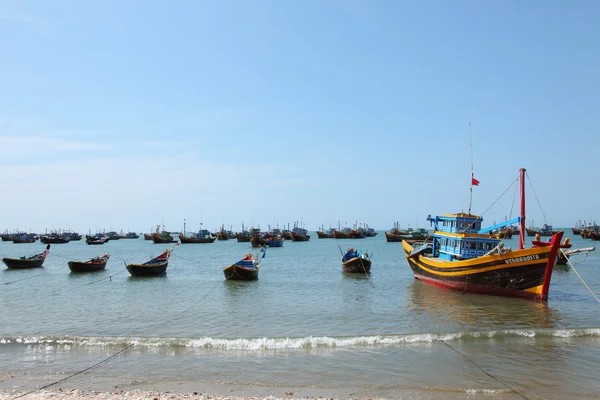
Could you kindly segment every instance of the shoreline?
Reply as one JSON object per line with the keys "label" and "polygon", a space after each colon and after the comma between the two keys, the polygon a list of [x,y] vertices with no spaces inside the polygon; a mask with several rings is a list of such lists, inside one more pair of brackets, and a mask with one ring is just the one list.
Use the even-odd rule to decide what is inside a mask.
{"label": "shoreline", "polygon": [[[134,379],[84,375],[74,376],[65,381],[57,381],[55,377],[46,376],[14,375],[3,374],[0,378],[0,400],[29,399],[82,400],[88,399],[109,400],[125,399],[147,400],[178,400],[183,399],[212,400],[253,400],[258,399],[281,400],[296,400],[300,399],[317,400],[321,399],[340,400],[346,399],[379,400],[398,398],[397,394],[389,396],[374,396],[362,390],[345,387],[289,387],[243,383],[224,383],[206,382],[198,380],[188,381],[183,380],[179,381],[165,380],[155,381],[140,377]],[[48,386],[54,380],[56,384]]]}

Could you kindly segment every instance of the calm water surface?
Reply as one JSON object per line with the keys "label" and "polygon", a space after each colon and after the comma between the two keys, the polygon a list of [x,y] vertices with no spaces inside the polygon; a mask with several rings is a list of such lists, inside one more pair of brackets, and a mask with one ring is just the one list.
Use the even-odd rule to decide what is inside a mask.
{"label": "calm water surface", "polygon": [[[87,246],[84,241],[53,245],[43,268],[24,270],[0,269],[0,374],[0,389],[28,390],[48,384],[92,366],[133,344],[126,352],[77,377],[79,386],[92,386],[97,381],[105,379],[131,383],[177,381],[215,384],[347,390],[349,395],[375,395],[387,397],[456,398],[598,398],[600,387],[597,378],[600,361],[600,305],[577,276],[576,270],[594,293],[600,295],[600,254],[572,257],[576,269],[555,266],[548,302],[466,294],[426,286],[414,279],[398,243],[387,243],[382,231],[377,237],[358,240],[317,239],[315,232],[309,242],[285,242],[284,247],[268,249],[257,282],[225,282],[222,269],[252,250],[248,244],[233,240],[204,244],[185,244],[175,248],[165,277],[133,278],[125,271],[125,262],[143,262],[168,247],[140,239],[112,241],[102,246]],[[342,274],[339,249],[358,247],[374,254],[371,276]],[[84,260],[107,252],[112,255],[105,271],[87,274],[71,274],[66,261]],[[1,242],[0,257],[17,257],[43,251],[44,245]],[[595,243],[569,234],[575,247],[589,247]],[[516,249],[517,239],[504,241]]]}

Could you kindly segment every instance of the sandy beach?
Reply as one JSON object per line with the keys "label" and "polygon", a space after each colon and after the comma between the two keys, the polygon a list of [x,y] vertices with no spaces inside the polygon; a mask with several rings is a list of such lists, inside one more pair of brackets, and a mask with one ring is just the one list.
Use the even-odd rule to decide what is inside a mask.
{"label": "sandy beach", "polygon": [[[103,391],[71,389],[55,388],[57,389],[48,389],[32,392],[16,392],[0,391],[0,400],[25,399],[43,399],[66,400],[84,400],[88,399],[101,400],[133,399],[138,400],[180,400],[184,399],[207,400],[267,400],[322,399],[341,399],[338,397],[327,397],[317,396],[298,397],[292,392],[288,392],[283,396],[272,395],[266,396],[257,396],[245,397],[234,395],[214,395],[197,392],[174,393],[170,392],[136,390],[132,391]],[[371,397],[349,397],[355,399],[376,399]]]}
{"label": "sandy beach", "polygon": [[282,399],[290,400],[297,399],[361,399],[365,400],[389,398],[396,398],[396,395],[386,396],[372,396],[348,388],[334,387],[285,387],[258,385],[252,384],[210,383],[202,381],[174,381],[168,380],[150,381],[142,377],[132,380],[124,378],[110,378],[95,376],[78,375],[52,386],[48,386],[48,376],[44,377],[38,376],[9,375],[3,374],[0,379],[0,400],[29,399],[81,400],[88,399],[104,400],[121,399],[152,400],[180,399],[210,400],[242,400],[267,399],[271,400]]}

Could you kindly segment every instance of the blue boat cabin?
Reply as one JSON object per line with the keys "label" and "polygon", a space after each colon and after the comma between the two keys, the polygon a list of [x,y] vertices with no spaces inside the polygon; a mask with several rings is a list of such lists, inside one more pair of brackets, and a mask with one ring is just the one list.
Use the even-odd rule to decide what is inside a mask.
{"label": "blue boat cabin", "polygon": [[434,225],[432,254],[442,259],[449,260],[462,260],[480,257],[488,253],[492,250],[499,244],[500,240],[491,237],[483,232],[489,232],[490,228],[481,230],[482,217],[470,214],[462,213],[457,214],[446,214],[434,217],[428,216],[426,219]]}

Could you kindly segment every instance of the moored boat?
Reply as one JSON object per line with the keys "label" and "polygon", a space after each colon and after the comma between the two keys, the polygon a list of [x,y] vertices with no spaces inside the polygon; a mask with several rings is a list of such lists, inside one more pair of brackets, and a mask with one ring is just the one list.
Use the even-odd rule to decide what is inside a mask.
{"label": "moored boat", "polygon": [[[431,244],[425,244],[416,248],[403,241],[403,248],[415,278],[433,286],[473,293],[520,297],[544,301],[547,299],[553,267],[557,260],[557,256],[563,232],[555,233],[548,245],[524,249],[525,221],[525,168],[520,169],[521,215],[509,221],[482,229],[482,217],[469,213],[448,214],[434,217],[428,216],[428,220],[434,224],[433,240]],[[505,247],[502,241],[489,236],[490,231],[515,223],[521,224],[519,249],[515,250]],[[424,252],[429,247],[432,255],[427,256]]]}
{"label": "moored boat", "polygon": [[179,239],[182,244],[189,243],[212,243],[216,240],[216,236],[214,238],[208,230],[201,230],[194,234],[187,236],[183,233],[179,234]]}
{"label": "moored boat", "polygon": [[168,249],[158,256],[147,261],[142,264],[128,264],[126,267],[129,272],[132,276],[150,276],[165,275],[168,265],[168,260],[171,253],[173,249]]}
{"label": "moored boat", "polygon": [[118,238],[121,239],[135,239],[139,238],[139,235],[137,233],[133,232],[129,232],[126,234],[122,234],[122,233],[118,235]]}
{"label": "moored boat", "polygon": [[371,266],[372,262],[368,254],[354,248],[348,248],[346,252],[342,256],[341,260],[342,264],[342,271],[348,273],[362,273],[366,274],[370,273]]}
{"label": "moored boat", "polygon": [[[265,257],[266,251],[262,247],[259,253],[256,257],[251,253],[247,253],[245,257],[233,264],[223,269],[224,275],[226,280],[242,280],[246,281],[253,280],[257,280],[261,261]],[[261,253],[263,257],[260,257]]]}
{"label": "moored boat", "polygon": [[46,248],[42,253],[33,255],[28,257],[23,256],[17,259],[11,258],[3,258],[2,260],[7,267],[11,269],[22,269],[31,268],[42,267],[45,259],[48,253],[49,253],[50,245],[49,243]]}
{"label": "moored boat", "polygon": [[38,237],[34,235],[26,234],[22,234],[20,235],[16,235],[12,237],[12,239],[13,243],[17,244],[22,243],[33,243],[37,241]]}
{"label": "moored boat", "polygon": [[321,225],[320,229],[316,231],[318,239],[325,238],[335,238],[333,230],[331,227],[329,229],[325,230],[323,225]]}
{"label": "moored boat", "polygon": [[291,237],[291,240],[295,242],[301,242],[308,241],[310,240],[310,236],[305,228],[302,228],[294,224],[294,227],[290,233]]}
{"label": "moored boat", "polygon": [[88,272],[99,271],[105,269],[107,262],[109,258],[109,254],[104,254],[104,255],[92,258],[87,261],[69,261],[68,264],[69,267],[72,272]]}

